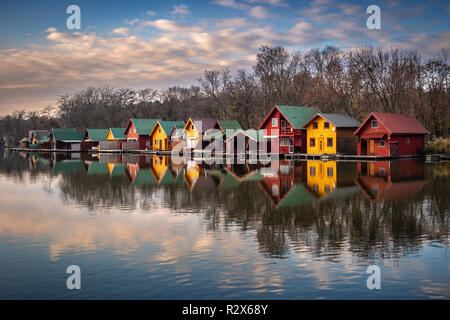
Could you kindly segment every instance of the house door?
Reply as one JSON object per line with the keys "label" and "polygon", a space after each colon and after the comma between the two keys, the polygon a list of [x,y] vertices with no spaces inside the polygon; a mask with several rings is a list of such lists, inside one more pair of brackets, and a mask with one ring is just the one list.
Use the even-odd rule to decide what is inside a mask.
{"label": "house door", "polygon": [[319,138],[319,153],[323,153],[324,149],[324,140],[323,138]]}
{"label": "house door", "polygon": [[370,155],[374,155],[375,153],[375,141],[374,139],[370,139],[369,142],[369,153]]}

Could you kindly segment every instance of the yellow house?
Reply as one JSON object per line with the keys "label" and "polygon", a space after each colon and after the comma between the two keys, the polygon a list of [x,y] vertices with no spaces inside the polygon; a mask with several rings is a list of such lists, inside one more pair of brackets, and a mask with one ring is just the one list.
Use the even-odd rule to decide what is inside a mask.
{"label": "yellow house", "polygon": [[152,140],[152,145],[154,150],[158,150],[165,151],[170,150],[169,137],[171,133],[174,126],[181,126],[185,123],[181,121],[157,121],[155,125],[150,133],[150,136]]}
{"label": "yellow house", "polygon": [[342,114],[334,114],[318,113],[308,122],[304,126],[307,132],[307,154],[356,154],[356,149],[357,139],[353,132],[360,126],[360,123],[348,115]]}
{"label": "yellow house", "polygon": [[320,197],[324,196],[332,192],[336,188],[337,184],[337,170],[336,161],[330,161],[326,162],[322,161],[307,161],[307,183],[308,189]]}
{"label": "yellow house", "polygon": [[189,118],[185,125],[182,133],[184,138],[186,141],[186,148],[190,149],[194,149],[197,145],[200,139],[203,138],[203,134],[207,131],[213,129],[217,123],[216,119],[209,118],[195,119]]}
{"label": "yellow house", "polygon": [[124,133],[126,128],[109,128],[106,138],[107,141],[124,141],[126,140],[126,136]]}

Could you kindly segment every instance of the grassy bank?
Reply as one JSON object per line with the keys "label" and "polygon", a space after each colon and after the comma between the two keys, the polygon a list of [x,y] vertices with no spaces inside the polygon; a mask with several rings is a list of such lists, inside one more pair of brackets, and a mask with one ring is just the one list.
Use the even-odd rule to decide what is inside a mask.
{"label": "grassy bank", "polygon": [[425,153],[430,154],[450,154],[450,138],[436,137],[438,138],[433,138],[428,140],[425,145]]}

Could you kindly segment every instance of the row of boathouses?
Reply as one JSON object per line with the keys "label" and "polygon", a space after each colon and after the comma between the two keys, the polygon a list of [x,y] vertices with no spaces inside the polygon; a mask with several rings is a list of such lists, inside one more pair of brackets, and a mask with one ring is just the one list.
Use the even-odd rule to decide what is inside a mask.
{"label": "row of boathouses", "polygon": [[425,137],[429,132],[413,117],[405,114],[383,113],[370,113],[362,124],[347,114],[322,113],[318,108],[308,107],[275,105],[267,115],[257,129],[244,130],[237,120],[227,120],[207,118],[190,118],[186,121],[165,121],[158,119],[129,119],[126,127],[120,128],[94,129],[77,130],[73,128],[54,128],[50,130],[31,130],[28,137],[19,142],[21,147],[32,149],[41,149],[83,151],[91,150],[104,151],[174,151],[199,150],[205,152],[213,151],[218,149],[227,154],[233,154],[254,151],[258,151],[270,154],[285,154],[332,155],[336,154],[349,155],[360,155],[389,157],[419,155],[423,152]]}

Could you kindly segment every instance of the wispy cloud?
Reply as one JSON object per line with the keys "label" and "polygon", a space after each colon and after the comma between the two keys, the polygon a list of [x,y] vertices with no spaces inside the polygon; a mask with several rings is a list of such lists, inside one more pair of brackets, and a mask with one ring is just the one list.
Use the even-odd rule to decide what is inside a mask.
{"label": "wispy cloud", "polygon": [[179,5],[175,5],[173,11],[171,13],[173,14],[186,15],[190,13],[190,12],[187,5],[183,4]]}
{"label": "wispy cloud", "polygon": [[235,0],[215,0],[211,3],[218,5],[226,7],[233,8],[239,10],[246,10],[250,8],[250,6],[246,4],[234,1]]}
{"label": "wispy cloud", "polygon": [[263,6],[259,6],[261,5],[257,6],[256,6],[250,9],[250,16],[251,16],[258,19],[267,19],[270,15],[266,8]]}

